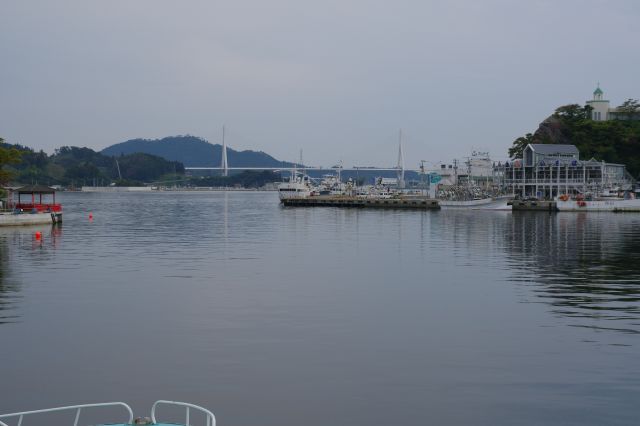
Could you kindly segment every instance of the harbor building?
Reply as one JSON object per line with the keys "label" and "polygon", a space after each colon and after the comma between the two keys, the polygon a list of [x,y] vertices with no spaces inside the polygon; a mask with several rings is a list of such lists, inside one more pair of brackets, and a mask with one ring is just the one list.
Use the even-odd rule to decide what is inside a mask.
{"label": "harbor building", "polygon": [[465,161],[461,162],[454,160],[450,163],[440,164],[437,172],[441,179],[440,184],[444,186],[450,186],[467,183],[479,186],[488,186],[494,176],[493,163],[488,152],[473,151],[470,157],[466,157]]}
{"label": "harbor building", "polygon": [[640,114],[632,115],[631,116],[625,112],[619,111],[619,108],[610,108],[610,101],[604,98],[604,93],[599,84],[593,93],[593,99],[586,101],[586,104],[592,108],[591,117],[594,121],[623,120],[631,119],[636,120],[640,120]]}
{"label": "harbor building", "polygon": [[523,159],[516,159],[510,162],[500,163],[494,167],[494,183],[499,185],[506,191],[521,197],[534,197],[540,199],[551,199],[562,194],[599,194],[629,190],[633,188],[634,181],[624,165],[603,162],[593,159],[581,160],[579,151],[575,145],[555,144],[530,144],[523,150]]}

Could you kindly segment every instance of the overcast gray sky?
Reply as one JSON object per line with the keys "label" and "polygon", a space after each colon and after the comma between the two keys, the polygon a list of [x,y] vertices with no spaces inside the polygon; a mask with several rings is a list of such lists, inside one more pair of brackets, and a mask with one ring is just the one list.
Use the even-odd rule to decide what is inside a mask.
{"label": "overcast gray sky", "polygon": [[422,159],[435,162],[468,155],[472,149],[487,150],[496,158],[503,158],[513,139],[535,128],[558,105],[589,100],[598,80],[613,105],[640,94],[640,1],[477,0],[459,1],[294,0],[172,1],[147,0],[65,1],[3,1],[0,5],[0,137],[50,152],[62,145],[86,146],[97,149],[132,138],[154,138],[187,133],[219,143],[222,123],[227,123],[229,147],[262,150],[284,160],[294,160],[302,148],[306,163],[328,165],[344,159],[345,165],[389,165],[395,163],[398,129],[404,129],[407,167]]}

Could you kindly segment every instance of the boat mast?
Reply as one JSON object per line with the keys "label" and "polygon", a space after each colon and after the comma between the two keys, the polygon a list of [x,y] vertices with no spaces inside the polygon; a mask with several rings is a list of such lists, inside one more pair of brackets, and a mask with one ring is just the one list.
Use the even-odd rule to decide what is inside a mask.
{"label": "boat mast", "polygon": [[290,182],[292,182],[292,183],[297,181],[297,167],[298,165],[294,160],[293,164],[293,168],[291,171]]}
{"label": "boat mast", "polygon": [[304,173],[305,170],[303,160],[303,149],[300,149],[299,158],[299,163],[302,169],[303,173]]}

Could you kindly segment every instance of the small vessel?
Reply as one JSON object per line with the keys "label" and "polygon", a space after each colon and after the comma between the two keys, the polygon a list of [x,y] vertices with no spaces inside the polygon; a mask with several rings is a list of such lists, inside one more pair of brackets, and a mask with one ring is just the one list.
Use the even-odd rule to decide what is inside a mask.
{"label": "small vessel", "polygon": [[[44,185],[27,185],[22,187],[12,188],[5,188],[8,193],[7,201],[0,204],[0,226],[31,225],[53,223],[58,223],[62,222],[62,205],[56,202],[55,198],[56,194],[55,189]],[[24,196],[30,196],[30,200],[24,201]],[[52,197],[51,201],[47,202],[46,197]]]}
{"label": "small vessel", "polygon": [[279,197],[281,201],[289,199],[302,198],[310,197],[314,189],[309,178],[306,174],[301,174],[294,170],[291,175],[288,181],[283,182],[278,185],[278,189]]}
{"label": "small vessel", "polygon": [[612,212],[640,212],[640,199],[636,198],[634,192],[628,192],[622,197],[605,197],[607,196],[595,197],[583,196],[579,193],[576,197],[571,197],[566,194],[561,195],[555,199],[557,211],[589,211]]}
{"label": "small vessel", "polygon": [[468,209],[511,210],[511,205],[507,203],[511,198],[511,196],[499,196],[495,197],[491,197],[468,200],[444,200],[440,199],[439,203],[442,208],[466,208]]}
{"label": "small vessel", "polygon": [[444,208],[491,209],[501,209],[510,210],[510,206],[506,202],[512,197],[497,193],[478,186],[468,185],[454,185],[438,190],[437,195],[440,206]]}
{"label": "small vessel", "polygon": [[[199,412],[198,418],[202,419],[204,414],[204,426],[216,426],[216,420],[214,414],[205,408],[190,403],[162,400],[158,400],[152,406],[149,417],[139,417],[134,419],[133,412],[129,405],[123,402],[112,402],[88,404],[68,406],[5,414],[0,414],[0,426],[4,426],[21,425],[25,416],[44,415],[55,412],[68,411],[75,414],[73,423],[69,422],[70,425],[77,426],[81,424],[80,420],[82,412],[92,408],[103,407],[118,407],[123,409],[126,413],[126,420],[122,422],[107,421],[98,423],[96,425],[125,426],[141,425],[174,426],[194,426],[191,415],[192,411]],[[159,421],[156,414],[157,407],[161,405],[167,405],[185,408],[185,423],[179,423],[164,421]]]}
{"label": "small vessel", "polygon": [[339,172],[337,175],[329,174],[323,175],[321,180],[316,189],[314,189],[313,193],[319,195],[344,195],[347,189],[347,185],[341,181]]}

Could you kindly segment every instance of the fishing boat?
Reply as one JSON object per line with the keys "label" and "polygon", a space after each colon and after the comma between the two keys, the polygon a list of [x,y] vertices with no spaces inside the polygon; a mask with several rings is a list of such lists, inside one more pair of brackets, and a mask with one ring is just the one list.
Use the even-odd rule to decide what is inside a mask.
{"label": "fishing boat", "polygon": [[498,196],[494,197],[477,198],[470,200],[447,200],[439,199],[439,205],[443,208],[461,208],[466,209],[489,210],[511,210],[511,206],[507,202],[513,197],[509,196]]}
{"label": "fishing boat", "polygon": [[[8,194],[6,201],[1,203],[0,208],[0,226],[32,225],[62,222],[62,205],[56,202],[56,192],[54,188],[42,185],[27,185],[22,187],[12,188],[5,188]],[[48,202],[47,198],[52,198]]]}
{"label": "fishing boat", "polygon": [[[19,426],[23,424],[23,419],[28,416],[33,417],[40,416],[56,412],[67,411],[73,416],[75,413],[73,423],[69,422],[70,425],[77,426],[84,423],[80,422],[81,414],[89,409],[101,407],[117,407],[123,409],[126,416],[124,422],[113,422],[113,419],[103,422],[95,423],[98,425],[123,426],[144,425],[167,426],[194,426],[193,417],[204,419],[204,426],[216,426],[216,420],[214,414],[207,409],[190,403],[162,400],[158,400],[152,406],[149,417],[139,417],[134,419],[133,411],[130,406],[123,402],[112,402],[88,404],[59,407],[6,414],[0,414],[0,426]],[[157,408],[161,405],[168,405],[185,409],[184,423],[179,423],[159,420],[157,413]],[[197,416],[192,416],[193,411],[197,413]]]}
{"label": "fishing boat", "polygon": [[442,208],[486,209],[502,209],[509,210],[511,209],[507,202],[511,197],[477,186],[468,185],[454,185],[441,189],[437,192],[437,196],[439,203]]}

